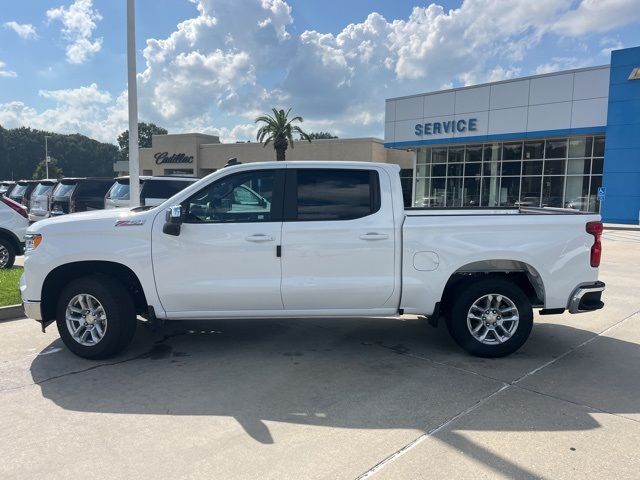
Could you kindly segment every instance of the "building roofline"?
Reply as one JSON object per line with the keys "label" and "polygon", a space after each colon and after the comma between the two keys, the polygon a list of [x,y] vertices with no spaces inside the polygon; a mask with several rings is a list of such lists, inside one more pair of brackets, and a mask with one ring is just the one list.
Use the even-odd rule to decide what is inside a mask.
{"label": "building roofline", "polygon": [[[354,138],[347,138],[325,139],[313,139],[311,143],[349,142],[367,142],[378,143],[384,145],[384,140],[376,137],[356,137]],[[207,147],[211,146],[224,147],[235,146],[239,147],[249,145],[263,145],[259,142],[255,142],[250,142],[226,143],[204,143],[199,146],[202,147]],[[302,140],[298,140],[294,143],[299,144],[306,144],[309,143]]]}
{"label": "building roofline", "polygon": [[405,99],[432,95],[452,92],[476,88],[503,84],[552,76],[595,70],[610,68],[610,64],[602,65],[579,68],[541,74],[532,75],[497,81],[459,87],[441,90],[426,92],[404,96],[394,97],[385,99],[385,102]]}

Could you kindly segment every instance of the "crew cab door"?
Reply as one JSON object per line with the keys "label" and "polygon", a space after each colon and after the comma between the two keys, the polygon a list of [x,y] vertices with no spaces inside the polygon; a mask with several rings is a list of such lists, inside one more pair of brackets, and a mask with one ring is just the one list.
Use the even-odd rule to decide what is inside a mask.
{"label": "crew cab door", "polygon": [[153,226],[152,255],[154,272],[159,298],[169,318],[215,316],[221,312],[260,310],[282,310],[283,306],[280,290],[281,268],[277,247],[281,241],[281,217],[284,170],[266,167],[260,169],[234,173],[214,181],[183,202],[182,207],[184,218],[178,236],[163,233],[164,218],[157,218]]}
{"label": "crew cab door", "polygon": [[383,308],[395,290],[395,233],[390,179],[384,170],[337,167],[333,168],[296,167],[287,169],[282,240],[282,293],[285,310],[331,310]]}

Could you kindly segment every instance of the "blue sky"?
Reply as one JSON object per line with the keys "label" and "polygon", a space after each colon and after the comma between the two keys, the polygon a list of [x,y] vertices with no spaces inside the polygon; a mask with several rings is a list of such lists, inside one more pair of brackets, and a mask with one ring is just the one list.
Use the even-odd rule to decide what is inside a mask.
{"label": "blue sky", "polygon": [[[307,130],[329,130],[341,136],[382,136],[385,98],[563,69],[609,63],[609,50],[640,45],[640,5],[638,0],[478,0],[429,2],[394,0],[137,0],[137,33],[140,119],[161,124],[173,132],[196,131],[219,134],[226,142],[254,138],[253,117],[272,106],[293,107],[296,114],[304,116]],[[24,125],[68,133],[79,132],[113,143],[118,132],[126,128],[126,87],[125,0],[3,0],[0,15],[0,126],[9,127]]]}

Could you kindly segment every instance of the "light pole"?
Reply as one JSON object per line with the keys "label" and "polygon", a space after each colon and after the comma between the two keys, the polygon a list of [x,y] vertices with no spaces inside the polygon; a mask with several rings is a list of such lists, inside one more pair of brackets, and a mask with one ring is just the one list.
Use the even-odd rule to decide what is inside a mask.
{"label": "light pole", "polygon": [[48,138],[53,138],[50,136],[45,135],[45,157],[46,175],[45,179],[49,179],[49,164],[48,145],[48,141],[47,143]]}
{"label": "light pole", "polygon": [[136,71],[135,27],[135,0],[127,0],[127,48],[128,70],[128,102],[129,124],[129,173],[130,195],[130,206],[135,207],[139,206],[140,199],[139,184],[139,161],[138,138],[137,86]]}

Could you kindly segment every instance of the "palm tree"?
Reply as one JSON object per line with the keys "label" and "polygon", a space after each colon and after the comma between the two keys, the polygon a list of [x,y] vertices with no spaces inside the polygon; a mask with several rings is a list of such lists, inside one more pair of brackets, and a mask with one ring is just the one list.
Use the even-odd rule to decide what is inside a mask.
{"label": "palm tree", "polygon": [[273,116],[265,114],[256,118],[255,123],[263,123],[257,133],[257,141],[261,142],[265,148],[271,141],[276,151],[276,157],[278,161],[284,161],[286,150],[290,144],[292,149],[294,141],[293,134],[297,133],[300,140],[306,140],[311,142],[311,137],[298,126],[292,124],[295,122],[303,122],[303,118],[299,116],[288,119],[291,108],[285,112],[283,109],[272,108]]}

